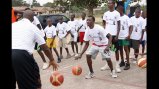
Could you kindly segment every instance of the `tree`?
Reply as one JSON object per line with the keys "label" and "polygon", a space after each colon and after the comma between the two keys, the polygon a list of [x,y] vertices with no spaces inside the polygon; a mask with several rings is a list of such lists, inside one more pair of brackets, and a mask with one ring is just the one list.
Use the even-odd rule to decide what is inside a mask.
{"label": "tree", "polygon": [[12,0],[12,6],[29,6],[28,2],[27,4],[26,1],[20,0]]}
{"label": "tree", "polygon": [[56,6],[55,3],[53,3],[49,2],[43,5],[45,7],[52,7],[52,8]]}
{"label": "tree", "polygon": [[40,5],[40,3],[39,3],[35,0],[33,0],[32,6],[39,7]]}
{"label": "tree", "polygon": [[98,6],[99,0],[82,0],[84,1],[78,0],[71,0],[71,5],[74,5],[78,7],[83,7],[88,9],[88,15],[93,15],[93,9]]}

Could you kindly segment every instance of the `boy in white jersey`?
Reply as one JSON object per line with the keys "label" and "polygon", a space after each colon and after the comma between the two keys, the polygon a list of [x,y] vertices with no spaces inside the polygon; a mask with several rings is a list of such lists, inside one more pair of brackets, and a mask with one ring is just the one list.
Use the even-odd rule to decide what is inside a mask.
{"label": "boy in white jersey", "polygon": [[104,60],[106,60],[111,70],[111,74],[113,78],[116,78],[117,76],[115,72],[115,70],[113,70],[113,65],[111,60],[111,56],[109,48],[110,48],[112,37],[109,33],[106,32],[102,26],[94,24],[95,23],[95,19],[94,16],[88,16],[87,20],[87,24],[88,28],[86,30],[84,38],[85,44],[84,48],[83,49],[81,54],[80,52],[80,55],[76,58],[81,58],[84,53],[87,49],[89,45],[89,41],[93,41],[92,42],[91,48],[86,52],[87,63],[90,71],[88,74],[88,75],[85,76],[86,79],[93,78],[94,76],[94,72],[92,66],[92,59],[95,59],[99,51],[101,53],[103,61]]}
{"label": "boy in white jersey", "polygon": [[[103,25],[105,29],[105,31],[106,31],[112,35],[112,43],[111,50],[112,48],[115,52],[116,60],[116,67],[115,67],[117,72],[121,72],[121,70],[119,64],[119,52],[118,37],[120,29],[120,22],[119,17],[120,19],[120,14],[119,12],[115,10],[115,1],[113,0],[108,0],[108,5],[109,11],[105,12],[103,16]],[[104,65],[101,69],[102,71],[110,68],[107,66],[107,64],[105,64],[105,67]]]}
{"label": "boy in white jersey", "polygon": [[50,48],[51,54],[52,52],[52,47],[53,49],[56,54],[58,59],[57,63],[60,63],[61,61],[61,60],[59,56],[58,51],[56,49],[56,38],[55,40],[56,34],[56,30],[55,26],[52,25],[52,21],[49,17],[47,20],[47,24],[48,24],[44,30],[45,33],[47,38],[46,43],[49,48]]}
{"label": "boy in white jersey", "polygon": [[[129,48],[128,47],[130,43],[129,44],[130,36],[130,31],[131,33],[130,28],[131,30],[132,26],[131,22],[128,16],[124,14],[124,7],[120,5],[117,7],[117,9],[119,12],[121,16],[120,19],[120,30],[118,38],[119,40],[118,39],[119,47],[120,51],[121,59],[120,67],[125,66],[124,69],[124,70],[128,70],[130,68],[129,57]],[[126,56],[126,60],[124,63],[123,50],[123,46],[125,51]]]}
{"label": "boy in white jersey", "polygon": [[66,59],[71,57],[71,56],[68,49],[66,39],[67,35],[69,34],[70,28],[67,23],[63,22],[63,17],[59,17],[59,21],[56,27],[57,32],[59,39],[60,53],[60,58],[62,59],[63,58],[62,53],[62,47],[64,47],[67,53],[67,55]]}
{"label": "boy in white jersey", "polygon": [[143,38],[141,43],[142,47],[142,53],[144,53],[145,49],[145,47],[147,39],[147,34],[146,27],[147,23],[146,19],[147,21],[146,11],[145,9],[142,13],[142,17],[144,18],[145,28],[145,30]]}
{"label": "boy in white jersey", "polygon": [[[70,26],[71,28],[70,33],[72,38],[71,39],[71,44],[73,52],[74,53],[73,56],[75,55],[76,57],[78,54],[78,50],[77,39],[78,35],[77,31],[78,27],[78,21],[73,19],[75,18],[75,14],[71,14],[71,21],[68,21],[69,28]],[[75,54],[74,46],[75,44],[76,52]]]}
{"label": "boy in white jersey", "polygon": [[138,7],[135,11],[135,16],[131,17],[131,22],[133,26],[132,34],[131,32],[130,37],[131,40],[130,41],[131,45],[130,43],[131,46],[134,50],[135,59],[134,59],[133,63],[136,63],[137,61],[138,55],[135,55],[139,53],[139,47],[141,40],[142,42],[144,32],[145,30],[144,20],[141,16],[141,9],[139,8]]}
{"label": "boy in white jersey", "polygon": [[83,39],[85,34],[86,26],[87,26],[85,16],[86,18],[86,13],[82,12],[81,17],[81,19],[79,21],[79,29],[76,31],[79,32],[79,40],[81,44],[80,45],[80,53],[83,45],[84,40]]}

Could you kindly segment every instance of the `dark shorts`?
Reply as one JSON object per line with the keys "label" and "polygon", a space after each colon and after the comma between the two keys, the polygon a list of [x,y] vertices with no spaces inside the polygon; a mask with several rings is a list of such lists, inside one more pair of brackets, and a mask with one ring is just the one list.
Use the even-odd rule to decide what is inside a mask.
{"label": "dark shorts", "polygon": [[[27,51],[23,50],[14,50],[13,48],[12,53],[12,77],[13,75],[12,83],[15,83],[11,85],[14,87],[16,86],[14,86],[16,81],[17,81],[17,82],[19,89],[34,89],[41,88],[41,82],[40,77],[39,68],[32,55],[30,55]],[[12,88],[14,89],[16,88]]]}
{"label": "dark shorts", "polygon": [[130,39],[130,47],[132,47],[134,49],[139,49],[140,42],[141,41],[137,40]]}
{"label": "dark shorts", "polygon": [[114,49],[115,47],[116,51],[119,50],[119,46],[118,41],[115,40],[115,37],[117,36],[112,36],[112,45],[114,45]]}
{"label": "dark shorts", "polygon": [[39,43],[35,43],[35,45],[34,49],[38,51],[41,51],[42,50],[38,44]]}
{"label": "dark shorts", "polygon": [[128,46],[130,44],[129,40],[125,39],[122,39],[118,40],[119,47],[120,46]]}
{"label": "dark shorts", "polygon": [[140,43],[142,46],[143,48],[145,45],[146,41],[144,40],[145,41],[141,41]]}

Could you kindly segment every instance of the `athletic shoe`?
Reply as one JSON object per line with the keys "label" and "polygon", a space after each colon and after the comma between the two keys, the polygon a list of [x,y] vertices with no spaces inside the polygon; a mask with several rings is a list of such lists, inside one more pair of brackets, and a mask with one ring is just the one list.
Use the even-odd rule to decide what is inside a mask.
{"label": "athletic shoe", "polygon": [[119,65],[121,66],[119,67],[121,67],[125,66],[125,62],[123,61],[121,61]]}
{"label": "athletic shoe", "polygon": [[116,65],[116,69],[117,73],[120,73],[121,71],[120,67],[117,63]]}
{"label": "athletic shoe", "polygon": [[57,63],[60,63],[61,61],[61,59],[59,57]]}
{"label": "athletic shoe", "polygon": [[95,77],[94,73],[89,72],[85,77],[85,79],[89,79]]}
{"label": "athletic shoe", "polygon": [[124,70],[126,70],[130,69],[130,64],[126,63],[125,68],[124,66]]}
{"label": "athletic shoe", "polygon": [[106,63],[105,66],[101,67],[101,71],[108,70],[110,69],[108,65]]}
{"label": "athletic shoe", "polygon": [[69,54],[67,54],[66,59],[70,58],[72,56]]}
{"label": "athletic shoe", "polygon": [[115,70],[112,70],[111,75],[113,78],[117,78],[117,74],[116,74]]}
{"label": "athletic shoe", "polygon": [[137,63],[137,59],[133,59],[133,63],[136,64]]}
{"label": "athletic shoe", "polygon": [[63,56],[61,54],[59,58],[62,59],[63,59]]}
{"label": "athletic shoe", "polygon": [[42,69],[44,70],[48,68],[49,66],[49,64],[47,63],[43,63],[43,65]]}
{"label": "athletic shoe", "polygon": [[74,53],[70,56],[75,56],[75,53]]}

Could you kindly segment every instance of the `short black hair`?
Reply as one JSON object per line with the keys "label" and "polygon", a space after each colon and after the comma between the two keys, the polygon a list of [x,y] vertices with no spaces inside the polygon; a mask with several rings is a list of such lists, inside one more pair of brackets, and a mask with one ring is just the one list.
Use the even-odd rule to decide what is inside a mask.
{"label": "short black hair", "polygon": [[121,8],[124,12],[124,7],[122,5],[118,5],[117,8]]}
{"label": "short black hair", "polygon": [[95,23],[95,17],[91,15],[88,16],[89,18],[90,16]]}
{"label": "short black hair", "polygon": [[138,9],[141,13],[141,9],[142,8],[138,7],[134,10],[137,11]]}

